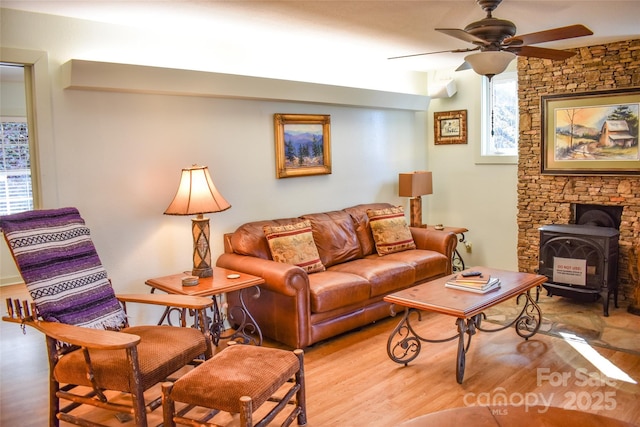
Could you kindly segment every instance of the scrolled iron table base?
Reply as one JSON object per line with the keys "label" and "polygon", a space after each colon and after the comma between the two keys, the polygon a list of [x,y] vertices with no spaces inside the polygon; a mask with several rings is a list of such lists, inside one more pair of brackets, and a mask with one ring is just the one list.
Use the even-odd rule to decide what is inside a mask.
{"label": "scrolled iron table base", "polygon": [[[456,319],[457,333],[449,337],[438,339],[432,339],[421,336],[414,328],[411,323],[412,319],[422,321],[421,312],[414,308],[405,307],[402,319],[391,333],[387,342],[387,353],[391,360],[397,363],[407,365],[418,356],[422,348],[422,342],[433,343],[442,343],[458,339],[456,367],[456,381],[461,384],[464,377],[466,354],[470,347],[472,337],[477,331],[488,332],[498,332],[514,326],[517,334],[526,340],[536,334],[541,324],[542,314],[539,307],[531,296],[529,290],[515,298],[518,306],[524,298],[524,305],[518,316],[507,324],[496,328],[487,328],[482,325],[482,320],[487,319],[484,312],[466,319],[460,318]],[[390,313],[396,315],[393,304]]]}
{"label": "scrolled iron table base", "polygon": [[231,323],[236,326],[235,331],[231,334],[221,338],[232,340],[244,344],[249,344],[262,345],[263,339],[262,333],[256,321],[247,308],[245,301],[245,291],[252,290],[253,294],[249,297],[256,299],[260,297],[260,289],[257,285],[250,288],[240,289],[239,296],[240,306],[228,307],[228,318]]}
{"label": "scrolled iron table base", "polygon": [[[205,317],[205,321],[209,323],[208,328],[213,344],[218,347],[220,339],[226,339],[235,341],[242,344],[249,344],[262,345],[263,339],[262,333],[256,321],[250,313],[245,302],[245,291],[252,290],[253,294],[249,297],[257,299],[260,295],[260,289],[257,285],[249,288],[244,288],[239,291],[240,306],[227,307],[227,315],[224,314],[217,295],[212,296],[213,304],[211,308],[211,315]],[[181,309],[174,307],[167,307],[158,323],[159,325],[165,322],[171,326],[186,326],[190,317],[194,317],[194,319],[192,327],[197,327],[196,323],[195,314],[192,310]],[[232,333],[227,335],[223,335],[226,329],[224,324],[227,319],[234,325],[238,325]],[[155,289],[152,289],[150,293],[154,293]]]}

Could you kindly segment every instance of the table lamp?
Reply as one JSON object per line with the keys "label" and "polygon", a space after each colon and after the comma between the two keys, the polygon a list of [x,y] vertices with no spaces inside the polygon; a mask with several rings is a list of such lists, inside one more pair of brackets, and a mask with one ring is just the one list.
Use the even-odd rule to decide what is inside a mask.
{"label": "table lamp", "polygon": [[410,226],[415,227],[426,227],[422,223],[422,206],[421,195],[433,194],[432,183],[432,172],[426,171],[418,171],[411,173],[399,173],[399,197],[411,197],[410,202]]}
{"label": "table lamp", "polygon": [[182,175],[176,195],[164,214],[169,215],[197,215],[192,221],[193,247],[193,266],[192,275],[199,277],[211,277],[213,273],[211,265],[211,256],[209,246],[210,231],[209,226],[209,219],[204,217],[203,214],[223,211],[232,207],[217,190],[211,178],[207,167],[194,165],[192,167],[182,169]]}

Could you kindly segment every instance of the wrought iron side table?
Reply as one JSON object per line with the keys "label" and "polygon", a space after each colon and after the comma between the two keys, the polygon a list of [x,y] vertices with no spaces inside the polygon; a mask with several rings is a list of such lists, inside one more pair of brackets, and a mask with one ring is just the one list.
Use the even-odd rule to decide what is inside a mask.
{"label": "wrought iron side table", "polygon": [[[182,286],[182,279],[191,274],[189,272],[160,277],[147,280],[145,284],[151,287],[151,293],[158,289],[171,294],[177,294],[197,296],[211,296],[213,300],[210,329],[212,336],[213,343],[217,346],[221,338],[235,340],[245,344],[252,343],[261,345],[263,340],[261,331],[257,323],[248,310],[244,301],[246,297],[258,298],[260,294],[260,289],[258,285],[263,284],[264,280],[260,277],[218,267],[213,267],[213,277],[199,278],[199,283],[194,286]],[[240,291],[240,306],[227,307],[226,317],[221,309],[218,297],[222,294],[233,291]],[[167,308],[160,320],[159,325],[165,321],[171,324],[171,315],[176,312],[183,327],[186,323],[186,313],[176,308]],[[223,336],[225,330],[224,323],[227,318],[239,326],[232,334]],[[247,296],[247,292],[253,292]]]}

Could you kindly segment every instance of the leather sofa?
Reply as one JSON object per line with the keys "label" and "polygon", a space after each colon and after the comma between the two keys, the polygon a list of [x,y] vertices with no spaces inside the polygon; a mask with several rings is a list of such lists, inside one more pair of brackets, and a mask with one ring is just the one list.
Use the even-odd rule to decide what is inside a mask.
{"label": "leather sofa", "polygon": [[[304,348],[318,342],[389,316],[391,306],[382,300],[385,295],[424,282],[450,274],[452,270],[451,259],[457,243],[454,233],[409,227],[415,248],[382,255],[378,254],[367,211],[372,212],[396,207],[387,203],[361,204],[336,211],[303,215],[299,217],[252,222],[241,225],[234,233],[225,234],[225,251],[217,260],[217,266],[262,277],[266,283],[260,286],[260,298],[245,298],[248,310],[255,319],[265,336],[294,348]],[[323,271],[308,273],[300,266],[274,261],[265,233],[266,227],[281,227],[301,222],[308,221]],[[238,291],[227,294],[229,305],[239,304]]]}

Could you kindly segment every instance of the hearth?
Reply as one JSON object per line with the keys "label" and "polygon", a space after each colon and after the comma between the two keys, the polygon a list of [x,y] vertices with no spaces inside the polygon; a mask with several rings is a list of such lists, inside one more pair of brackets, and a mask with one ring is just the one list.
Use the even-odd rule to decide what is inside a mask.
{"label": "hearth", "polygon": [[618,285],[617,275],[618,261],[618,245],[621,208],[610,206],[588,205],[573,205],[575,224],[547,225],[540,228],[539,273],[548,277],[548,282],[543,285],[549,295],[557,295],[587,301],[593,301],[602,296],[604,316],[608,316],[609,300],[613,293],[615,307],[617,307]]}

